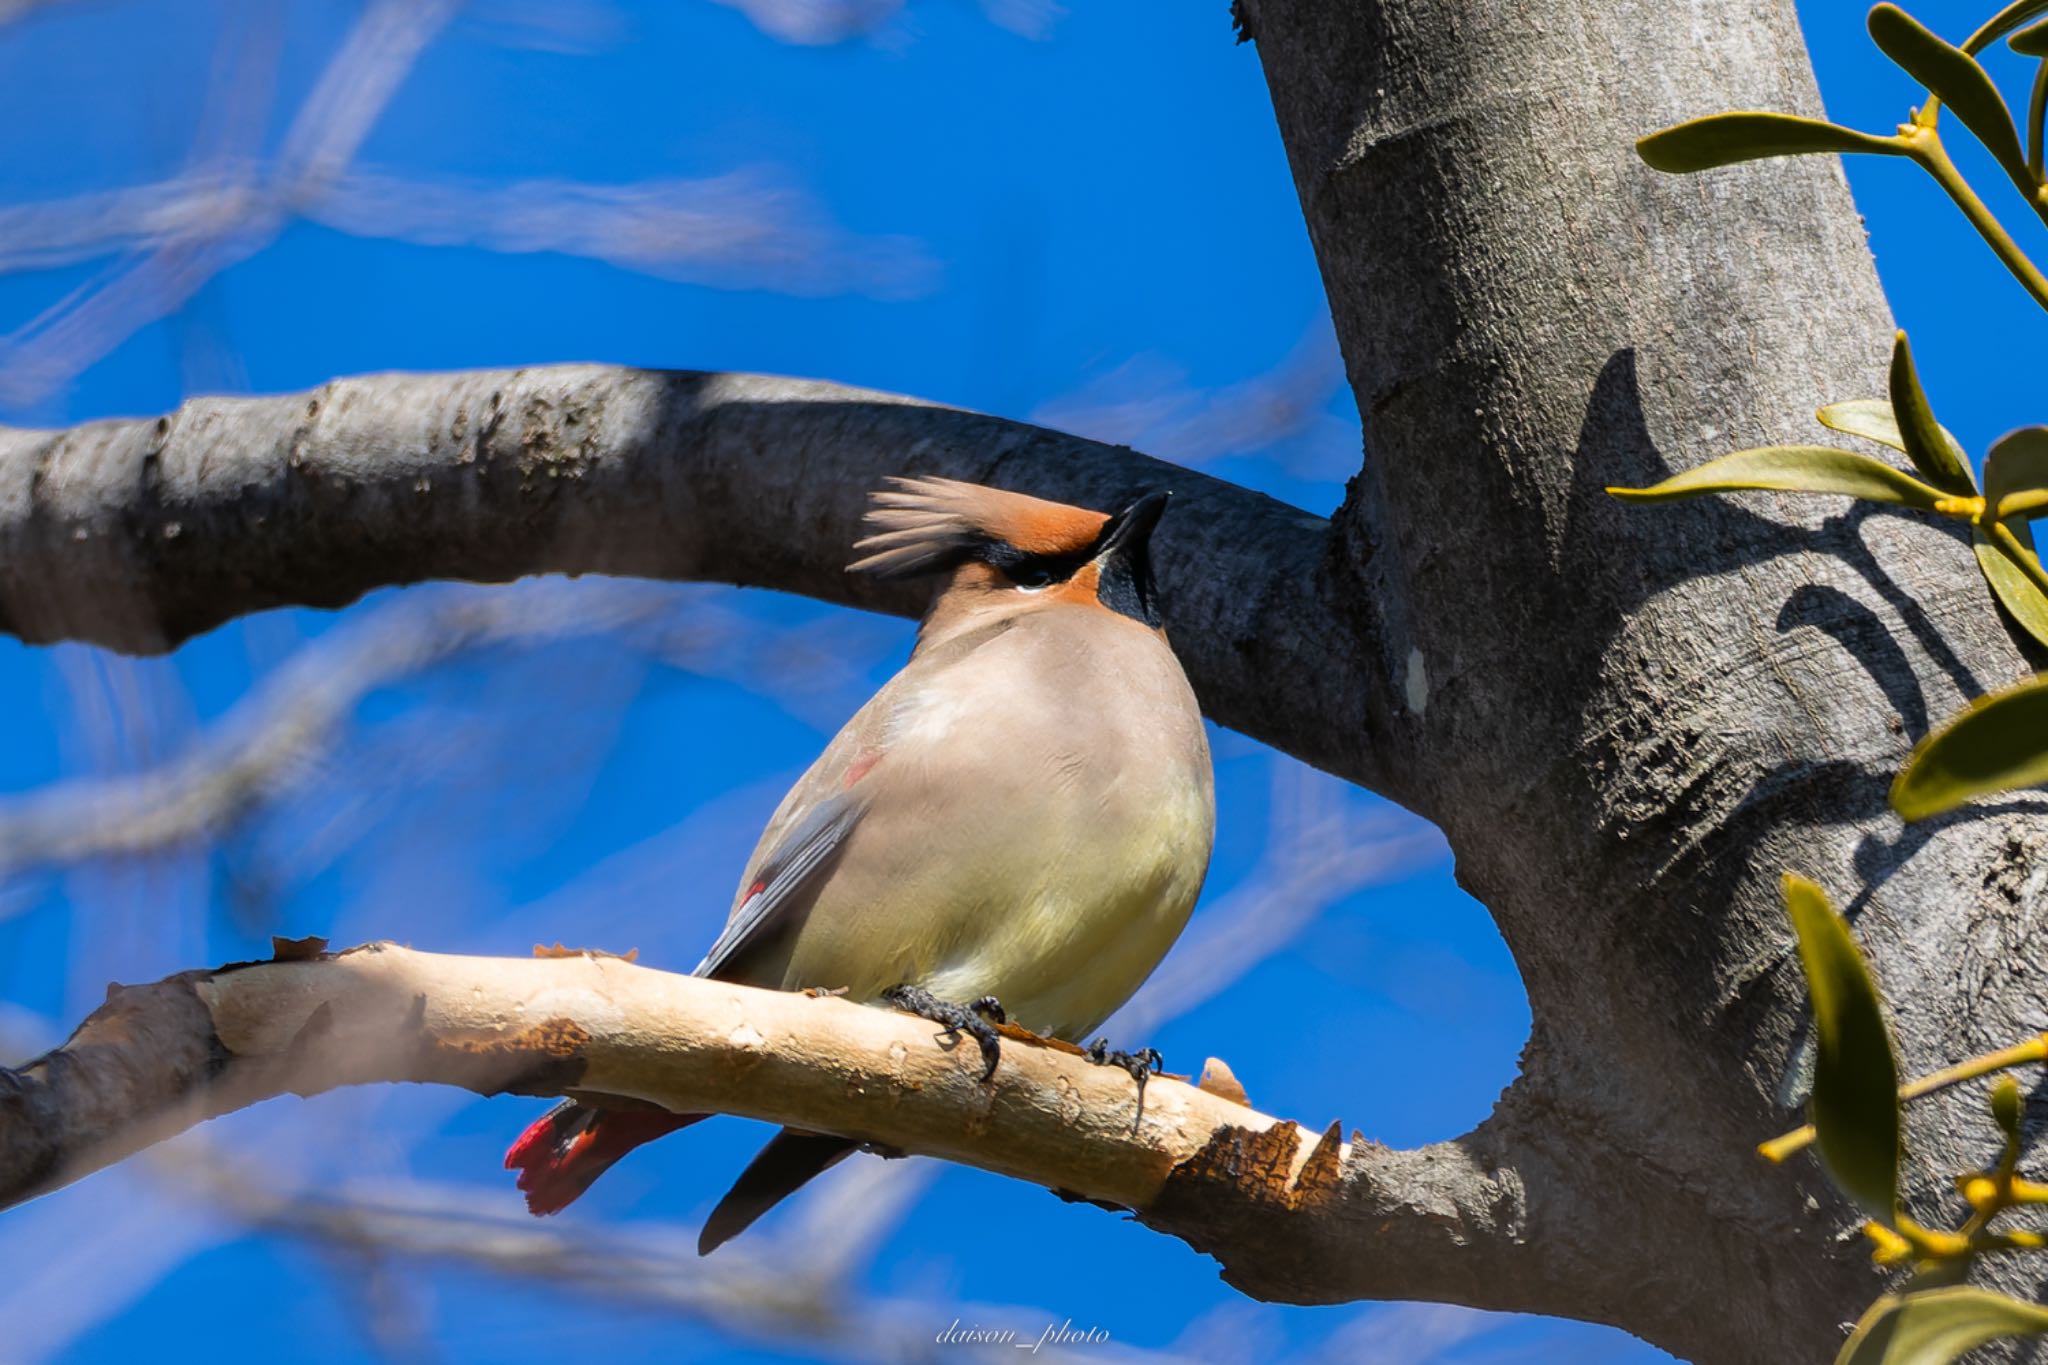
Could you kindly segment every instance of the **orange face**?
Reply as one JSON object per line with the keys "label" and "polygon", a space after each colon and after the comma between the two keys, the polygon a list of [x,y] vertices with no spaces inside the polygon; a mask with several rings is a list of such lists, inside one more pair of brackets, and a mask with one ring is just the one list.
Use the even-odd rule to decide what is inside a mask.
{"label": "orange face", "polygon": [[1024,593],[1045,603],[1058,602],[1081,604],[1095,604],[1099,590],[1099,566],[1092,562],[1084,565],[1069,577],[1042,587],[1022,586],[999,568],[979,561],[970,561],[959,566],[954,572],[948,588],[948,594],[962,594],[978,598],[991,595]]}
{"label": "orange face", "polygon": [[1100,583],[1100,565],[1091,561],[1062,582],[1056,583],[1045,590],[1047,596],[1071,603],[1086,605],[1098,605]]}

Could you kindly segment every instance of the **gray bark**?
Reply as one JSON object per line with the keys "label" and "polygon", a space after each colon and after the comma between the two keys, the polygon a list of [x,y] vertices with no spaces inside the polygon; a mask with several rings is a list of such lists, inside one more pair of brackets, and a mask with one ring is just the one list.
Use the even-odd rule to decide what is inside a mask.
{"label": "gray bark", "polygon": [[[1352,655],[1325,638],[1326,522],[1269,498],[1120,448],[871,390],[769,376],[645,371],[581,365],[443,375],[385,375],[335,381],[309,394],[255,399],[194,399],[163,419],[105,421],[57,432],[0,429],[0,629],[32,642],[77,638],[132,652],[158,652],[239,615],[283,605],[343,606],[374,588],[444,577],[496,582],[536,573],[602,573],[760,585],[907,615],[922,611],[929,585],[876,583],[844,572],[869,494],[888,475],[919,472],[1001,484],[1083,505],[1112,508],[1161,486],[1176,495],[1155,542],[1162,570],[1175,584],[1165,623],[1211,716],[1368,784],[1388,778],[1368,742],[1384,689],[1330,670]],[[1297,679],[1283,695],[1268,685],[1274,676]],[[1339,755],[1325,736],[1334,729],[1350,750]]]}
{"label": "gray bark", "polygon": [[[1378,671],[1427,673],[1426,699],[1375,742],[1455,848],[1460,881],[1489,907],[1521,966],[1536,1020],[1522,1075],[1494,1120],[1515,1129],[1534,1236],[1598,1248],[1561,1311],[1611,1322],[1700,1360],[1822,1359],[1877,1286],[1849,1214],[1808,1165],[1773,1173],[1749,1147],[1793,1116],[1777,1100],[1804,1014],[1776,889],[1781,868],[1813,875],[1846,902],[1893,1001],[1907,1068],[1919,1072],[2042,1029],[2038,939],[2045,825],[2038,800],[2013,801],[1908,832],[1885,806],[1886,787],[1912,742],[1970,698],[2025,672],[1959,537],[1915,519],[1765,494],[1677,507],[1623,508],[1602,486],[1646,483],[1734,448],[1814,438],[1819,403],[1880,394],[1891,324],[1844,180],[1832,157],[1665,178],[1636,161],[1632,140],[1667,123],[1731,107],[1822,113],[1790,3],[1701,0],[1672,9],[1572,0],[1522,4],[1262,0],[1251,20],[1367,431],[1367,461],[1332,529],[1353,577],[1346,639],[1372,641]],[[1980,1093],[1914,1127],[1923,1199],[1989,1151]]]}
{"label": "gray bark", "polygon": [[[1420,809],[1447,830],[1463,884],[1489,906],[1523,970],[1535,1022],[1522,1073],[1490,1121],[1458,1143],[1346,1161],[1315,1203],[1255,1196],[1260,1151],[1222,1150],[1187,1168],[1146,1218],[1203,1246],[1227,1243],[1232,1281],[1263,1297],[1308,1301],[1397,1293],[1608,1321],[1701,1361],[1821,1359],[1879,1287],[1846,1208],[1809,1162],[1766,1168],[1752,1144],[1791,1124],[1804,1001],[1777,898],[1780,869],[1806,872],[1847,903],[1895,1009],[1907,1069],[1917,1072],[2042,1030],[2039,904],[2048,828],[2038,799],[2012,799],[1907,831],[1887,810],[1884,789],[1912,742],[1971,698],[2026,671],[1958,536],[1914,518],[1765,495],[1674,507],[1626,508],[1602,495],[1743,445],[1816,438],[1815,405],[1880,393],[1890,321],[1838,166],[1818,159],[1673,180],[1636,162],[1634,137],[1722,107],[1820,112],[1791,5],[1772,0],[1695,0],[1672,12],[1595,0],[1244,0],[1367,428],[1366,466],[1330,524],[1123,451],[899,399],[785,381],[572,370],[347,381],[308,398],[193,404],[169,421],[0,438],[0,625],[21,636],[156,650],[238,613],[289,602],[337,605],[380,583],[559,571],[726,578],[902,612],[919,604],[841,575],[860,499],[878,476],[910,469],[986,479],[1103,507],[1161,481],[1188,495],[1162,532],[1169,628],[1211,715]],[[1942,1177],[1982,1162],[1990,1139],[1969,1095],[1915,1113],[1917,1211],[1940,1222]]]}

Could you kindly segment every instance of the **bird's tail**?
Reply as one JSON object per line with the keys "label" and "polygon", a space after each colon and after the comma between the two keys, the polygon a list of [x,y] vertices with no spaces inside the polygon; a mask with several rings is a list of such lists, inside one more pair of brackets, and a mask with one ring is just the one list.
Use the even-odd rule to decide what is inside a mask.
{"label": "bird's tail", "polygon": [[555,1214],[579,1197],[599,1176],[635,1147],[701,1120],[706,1115],[679,1115],[656,1109],[605,1109],[564,1100],[527,1129],[506,1153],[505,1168],[520,1171],[516,1186],[525,1193],[528,1210],[536,1216]]}
{"label": "bird's tail", "polygon": [[738,1234],[798,1188],[857,1149],[858,1143],[847,1139],[783,1128],[758,1154],[709,1216],[699,1236],[699,1255],[706,1255]]}

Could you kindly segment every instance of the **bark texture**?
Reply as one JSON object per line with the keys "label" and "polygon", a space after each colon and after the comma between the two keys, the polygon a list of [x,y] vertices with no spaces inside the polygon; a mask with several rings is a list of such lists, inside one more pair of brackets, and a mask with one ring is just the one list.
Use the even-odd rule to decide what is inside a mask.
{"label": "bark texture", "polygon": [[[1650,509],[1616,504],[1602,486],[1647,483],[1735,448],[1822,437],[1810,414],[1823,402],[1882,394],[1891,323],[1840,168],[1833,158],[1757,164],[1683,179],[1649,172],[1631,152],[1635,138],[1678,120],[1734,107],[1822,114],[1791,3],[1703,0],[1657,10],[1585,0],[1532,4],[1259,0],[1252,24],[1366,428],[1366,463],[1333,527],[1350,587],[1332,598],[1412,702],[1376,741],[1456,850],[1460,881],[1491,910],[1521,965],[1536,1021],[1522,1076],[1501,1111],[1569,1177],[1553,1190],[1531,1183],[1530,1237],[1555,1238],[1565,1209],[1601,1227],[1603,1267],[1561,1311],[1618,1323],[1681,1354],[1707,1360],[1825,1359],[1876,1286],[1851,1215],[1809,1165],[1773,1173],[1749,1146],[1789,1120],[1805,1004],[1776,892],[1780,869],[1804,871],[1846,902],[1896,1009],[1906,1066],[1915,1073],[2039,1031],[2044,1015],[2038,947],[2048,825],[2031,797],[1906,830],[1886,807],[1886,786],[1913,742],[1969,699],[2026,671],[1958,536],[1913,517],[1851,511],[1845,501],[1762,495]],[[1976,1092],[1913,1122],[1923,1213],[1941,1198],[1939,1175],[1981,1164],[1989,1141]]]}
{"label": "bark texture", "polygon": [[[1808,1161],[1772,1171],[1751,1147],[1796,1120],[1805,1005],[1776,893],[1781,868],[1805,872],[1845,901],[1894,1003],[1906,1067],[1917,1073],[2048,1027],[2039,947],[2048,829],[2040,799],[2013,799],[1905,830],[1885,806],[1886,785],[1913,741],[1964,703],[2026,671],[1957,534],[1910,517],[1770,494],[1647,509],[1603,496],[1745,445],[1818,439],[1817,404],[1879,394],[1891,325],[1838,165],[1819,159],[1669,179],[1636,161],[1633,139],[1670,121],[1734,106],[1820,112],[1791,5],[1780,0],[1695,0],[1656,12],[1594,0],[1239,0],[1241,27],[1257,44],[1367,431],[1366,464],[1331,523],[1125,451],[908,400],[796,381],[590,369],[342,381],[302,398],[195,402],[166,420],[0,435],[0,625],[20,636],[156,650],[236,614],[289,602],[338,605],[381,583],[563,571],[724,578],[904,612],[920,605],[842,576],[863,494],[883,475],[913,470],[987,480],[1105,508],[1163,482],[1185,495],[1159,539],[1170,630],[1211,715],[1409,804],[1445,827],[1464,884],[1492,910],[1523,971],[1535,1020],[1522,1075],[1477,1133],[1411,1154],[1306,1142],[1281,1125],[1227,1125],[1176,1152],[1156,1194],[1121,1182],[1092,1187],[1218,1255],[1249,1293],[1306,1301],[1398,1294],[1598,1319],[1702,1361],[1824,1359],[1878,1288],[1847,1209]],[[1915,1111],[1916,1213],[1938,1222],[1943,1175],[1981,1162],[1990,1139],[1969,1091]],[[1054,1179],[933,1124],[896,1137],[1034,1178]],[[1335,1160],[1339,1172],[1310,1199],[1296,1173]],[[188,1047],[164,1065],[215,1065]]]}
{"label": "bark texture", "polygon": [[[837,384],[754,375],[647,371],[579,365],[439,375],[398,374],[338,380],[310,393],[257,399],[195,398],[164,418],[104,421],[56,432],[0,429],[0,629],[31,642],[82,639],[129,652],[158,652],[239,615],[282,605],[344,606],[373,588],[439,578],[503,581],[534,573],[600,573],[760,585],[907,615],[922,612],[927,585],[876,583],[844,573],[869,494],[888,476],[918,472],[998,484],[1111,511],[1158,487],[1175,495],[1153,544],[1162,575],[1172,586],[1166,623],[1207,711],[1222,721],[1365,782],[1384,777],[1368,742],[1378,690],[1362,679],[1327,675],[1351,651],[1331,651],[1323,598],[1327,523],[1272,499],[1129,451],[1019,423]],[[1267,683],[1275,675],[1300,677],[1296,715]],[[1330,706],[1353,710],[1342,726],[1327,725]],[[1333,728],[1350,750],[1329,750]]]}

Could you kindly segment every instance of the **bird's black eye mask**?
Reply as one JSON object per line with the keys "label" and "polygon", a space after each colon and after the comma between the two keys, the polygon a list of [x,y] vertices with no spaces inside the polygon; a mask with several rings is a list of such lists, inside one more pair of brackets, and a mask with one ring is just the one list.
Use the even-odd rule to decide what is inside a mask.
{"label": "bird's black eye mask", "polygon": [[[985,542],[972,556],[994,567],[1019,588],[1035,590],[1066,581],[1087,564],[1097,559],[1118,529],[1119,518],[1111,518],[1090,548],[1077,554],[1057,555],[1028,553],[1002,541]],[[1103,557],[1097,597],[1103,606],[1156,629],[1161,623],[1155,598],[1149,555],[1142,543],[1125,553]]]}
{"label": "bird's black eye mask", "polygon": [[1024,588],[1041,588],[1069,579],[1090,560],[1094,551],[1076,555],[1054,555],[1027,553],[1005,542],[991,541],[980,547],[975,557],[997,569],[1016,586]]}

